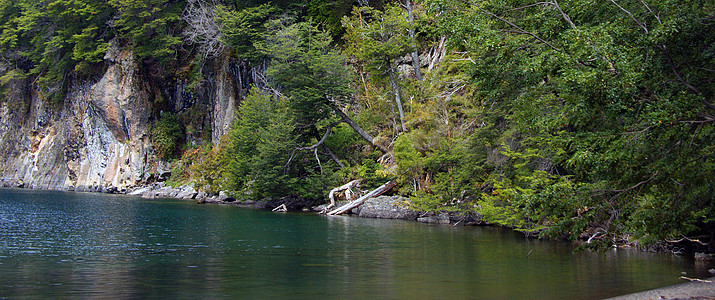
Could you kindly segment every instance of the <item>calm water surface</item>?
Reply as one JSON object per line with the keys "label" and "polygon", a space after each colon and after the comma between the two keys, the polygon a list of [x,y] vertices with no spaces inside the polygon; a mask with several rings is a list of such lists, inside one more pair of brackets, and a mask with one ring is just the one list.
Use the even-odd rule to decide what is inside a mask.
{"label": "calm water surface", "polygon": [[518,234],[494,228],[430,226],[414,222],[277,213],[226,206],[200,205],[178,200],[148,200],[122,196],[17,190],[0,190],[0,298],[33,297],[149,297],[178,298],[219,297],[244,298],[299,298],[484,299],[578,299],[601,298],[679,283],[681,272],[694,276],[704,272],[688,259],[670,255],[621,250],[605,254],[577,253],[567,244],[529,240]]}

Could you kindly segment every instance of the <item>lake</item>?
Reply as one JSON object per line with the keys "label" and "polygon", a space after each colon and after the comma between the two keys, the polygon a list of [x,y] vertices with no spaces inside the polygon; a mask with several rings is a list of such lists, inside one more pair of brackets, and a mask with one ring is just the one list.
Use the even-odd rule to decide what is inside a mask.
{"label": "lake", "polygon": [[704,276],[708,267],[698,266],[690,259],[669,254],[647,253],[631,249],[620,249],[601,254],[573,251],[571,244],[527,239],[520,234],[499,228],[420,224],[416,222],[337,216],[331,217],[300,213],[280,213],[218,205],[198,205],[188,201],[168,199],[149,200],[126,196],[46,191],[0,189],[0,298],[32,297],[128,298],[145,297],[180,298],[279,298],[302,299],[329,298],[448,299],[597,299],[680,283],[681,272],[691,276]]}

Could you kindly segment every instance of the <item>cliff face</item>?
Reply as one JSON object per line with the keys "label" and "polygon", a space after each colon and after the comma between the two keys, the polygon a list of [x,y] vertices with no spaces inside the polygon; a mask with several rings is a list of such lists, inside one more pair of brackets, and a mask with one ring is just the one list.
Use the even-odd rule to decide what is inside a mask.
{"label": "cliff face", "polygon": [[[130,52],[113,47],[105,55],[106,71],[101,78],[93,82],[77,83],[70,87],[62,104],[54,105],[42,100],[35,90],[25,99],[10,99],[21,105],[0,105],[0,185],[42,189],[113,192],[121,192],[152,181],[158,175],[169,171],[168,164],[157,159],[151,141],[152,116],[156,109],[151,92],[157,90],[144,81]],[[203,89],[200,97],[187,97],[191,99],[203,98],[203,105],[197,108],[212,119],[207,121],[214,143],[227,131],[235,117],[235,112],[241,98],[246,92],[241,77],[246,71],[232,71],[232,64],[228,58],[218,60],[209,85]],[[192,107],[198,101],[187,101],[182,86],[169,82],[167,87],[158,88],[169,92],[163,96],[173,102],[170,106],[176,112]]]}

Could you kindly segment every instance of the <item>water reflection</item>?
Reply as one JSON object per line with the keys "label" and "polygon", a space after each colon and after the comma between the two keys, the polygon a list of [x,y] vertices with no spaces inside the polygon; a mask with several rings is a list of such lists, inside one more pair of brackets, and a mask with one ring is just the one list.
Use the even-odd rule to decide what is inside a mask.
{"label": "water reflection", "polygon": [[147,200],[104,195],[8,190],[0,190],[0,297],[161,297],[316,298],[366,298],[370,297],[407,298],[601,298],[676,283],[681,272],[697,272],[692,262],[678,257],[622,250],[604,255],[585,253],[574,254],[568,244],[528,240],[519,234],[495,228],[429,226],[412,222],[293,214],[280,214],[222,206],[203,206],[176,200]]}

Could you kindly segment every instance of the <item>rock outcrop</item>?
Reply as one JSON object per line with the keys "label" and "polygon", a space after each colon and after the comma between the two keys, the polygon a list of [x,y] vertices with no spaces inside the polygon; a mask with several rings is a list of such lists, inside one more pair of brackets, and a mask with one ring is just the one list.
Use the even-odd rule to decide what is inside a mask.
{"label": "rock outcrop", "polygon": [[27,110],[11,110],[6,105],[0,113],[0,135],[2,159],[0,163],[0,181],[3,186],[18,186],[28,188],[107,192],[122,191],[143,181],[157,167],[149,137],[151,106],[146,91],[137,77],[135,63],[131,53],[114,47],[106,54],[107,69],[103,76],[93,84],[84,82],[72,84],[60,106],[43,99],[41,93],[33,90],[29,98],[20,100],[29,103]]}
{"label": "rock outcrop", "polygon": [[[58,104],[44,97],[36,85],[29,88],[30,82],[17,90],[27,90],[0,104],[0,186],[8,186],[41,189],[123,193],[163,179],[172,166],[157,159],[151,140],[151,125],[160,110],[171,109],[175,114],[190,108],[207,117],[203,130],[211,131],[211,140],[216,143],[234,121],[237,107],[257,75],[265,66],[253,69],[228,57],[218,58],[206,67],[207,79],[195,96],[186,90],[186,82],[151,82],[145,74],[141,73],[131,52],[112,44],[104,57],[106,70],[101,77],[90,80],[73,79],[73,83],[69,84],[64,99]],[[159,108],[156,99],[169,102]]]}

